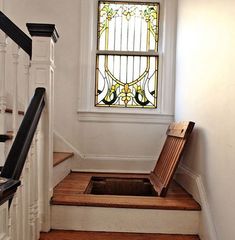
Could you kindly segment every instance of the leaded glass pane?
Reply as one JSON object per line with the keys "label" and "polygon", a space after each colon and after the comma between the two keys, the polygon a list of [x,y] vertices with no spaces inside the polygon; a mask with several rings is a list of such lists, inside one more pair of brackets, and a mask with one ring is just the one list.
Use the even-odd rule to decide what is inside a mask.
{"label": "leaded glass pane", "polygon": [[158,57],[138,56],[128,56],[106,55],[97,55],[96,86],[96,106],[130,107],[155,108],[157,103],[157,75]]}
{"label": "leaded glass pane", "polygon": [[99,13],[98,36],[98,50],[105,50],[128,51],[146,51],[153,50],[157,51],[158,47],[159,17],[159,3],[147,3],[141,4],[139,3],[99,2]]}
{"label": "leaded glass pane", "polygon": [[157,52],[158,48],[159,18],[159,3],[149,3],[117,2],[99,1],[98,45],[96,69],[96,106],[155,108],[157,107],[158,63],[158,59]]}

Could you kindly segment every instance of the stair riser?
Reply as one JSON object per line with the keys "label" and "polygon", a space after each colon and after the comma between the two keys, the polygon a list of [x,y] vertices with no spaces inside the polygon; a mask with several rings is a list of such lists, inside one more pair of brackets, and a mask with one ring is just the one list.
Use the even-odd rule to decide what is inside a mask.
{"label": "stair riser", "polygon": [[197,211],[162,210],[142,209],[112,208],[94,207],[72,206],[52,205],[52,229],[76,230],[87,231],[96,231],[119,232],[153,233],[185,234],[198,234],[199,218],[199,212]]}
{"label": "stair riser", "polygon": [[60,182],[70,173],[71,169],[71,159],[68,159],[63,162],[57,165],[53,168],[53,187],[54,187]]}

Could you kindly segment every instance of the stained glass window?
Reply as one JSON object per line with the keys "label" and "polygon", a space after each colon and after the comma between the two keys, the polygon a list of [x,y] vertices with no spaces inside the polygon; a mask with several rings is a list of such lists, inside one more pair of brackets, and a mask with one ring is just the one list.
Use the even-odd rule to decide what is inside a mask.
{"label": "stained glass window", "polygon": [[95,106],[101,106],[139,108],[157,108],[158,86],[158,49],[159,27],[159,3],[144,3],[99,1],[98,28],[97,56],[96,63],[96,91]]}

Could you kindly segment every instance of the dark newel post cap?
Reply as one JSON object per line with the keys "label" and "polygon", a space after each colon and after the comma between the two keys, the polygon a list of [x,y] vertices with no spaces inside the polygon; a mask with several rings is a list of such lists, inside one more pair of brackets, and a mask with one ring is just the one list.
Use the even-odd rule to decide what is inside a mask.
{"label": "dark newel post cap", "polygon": [[37,23],[27,23],[26,25],[31,36],[38,36],[47,37],[51,37],[55,43],[56,43],[59,37],[59,35],[56,29],[55,24],[51,24]]}

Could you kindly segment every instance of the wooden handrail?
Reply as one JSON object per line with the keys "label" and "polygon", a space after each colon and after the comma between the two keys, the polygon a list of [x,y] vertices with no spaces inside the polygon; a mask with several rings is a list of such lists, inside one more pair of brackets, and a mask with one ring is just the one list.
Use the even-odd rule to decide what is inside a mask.
{"label": "wooden handrail", "polygon": [[30,37],[29,37],[16,25],[1,11],[0,12],[0,29],[16,43],[30,56],[31,59],[32,53],[32,41]]}
{"label": "wooden handrail", "polygon": [[11,202],[15,192],[16,192],[17,188],[20,184],[20,178],[27,156],[30,147],[38,124],[42,111],[45,105],[44,94],[45,96],[45,88],[37,88],[26,113],[24,117],[14,141],[4,165],[1,169],[0,178],[0,205],[9,200],[9,207],[11,204]]}
{"label": "wooden handrail", "polygon": [[0,177],[0,205],[1,205],[7,201],[12,199],[16,191],[18,186],[20,185],[20,181],[18,180],[9,179],[3,178]]}
{"label": "wooden handrail", "polygon": [[44,94],[45,96],[45,88],[37,88],[29,106],[23,119],[14,141],[1,172],[0,177],[17,180],[19,181],[22,170],[24,166],[29,149],[41,115],[41,113],[45,105]]}

